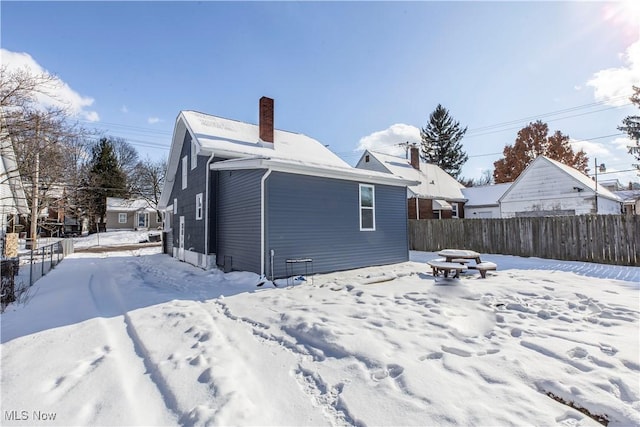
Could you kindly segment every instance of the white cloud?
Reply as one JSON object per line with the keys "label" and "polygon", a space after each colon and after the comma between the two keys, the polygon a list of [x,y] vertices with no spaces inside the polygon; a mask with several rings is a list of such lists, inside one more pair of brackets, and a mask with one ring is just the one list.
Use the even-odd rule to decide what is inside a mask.
{"label": "white cloud", "polygon": [[618,150],[622,150],[626,152],[628,152],[628,147],[635,145],[635,142],[630,139],[631,138],[625,137],[618,137],[613,140],[612,143]]}
{"label": "white cloud", "polygon": [[[66,83],[55,75],[53,82],[45,87],[42,93],[37,96],[38,103],[43,107],[54,107],[67,109],[70,114],[83,118],[89,121],[99,121],[99,114],[95,111],[86,110],[95,102],[93,98],[83,96],[75,91]],[[44,73],[51,74],[36,62],[29,54],[25,53],[14,52],[4,49],[0,49],[0,58],[3,65],[10,71],[21,69],[25,69],[36,75]]]}
{"label": "white cloud", "polygon": [[157,117],[149,117],[147,120],[148,123],[151,124],[159,123],[161,120]]}
{"label": "white cloud", "polygon": [[616,68],[609,68],[596,72],[586,84],[594,88],[594,96],[597,101],[603,101],[610,105],[618,106],[627,104],[632,93],[632,85],[640,86],[640,39],[627,48],[626,52],[622,56],[623,66]]}
{"label": "white cloud", "polygon": [[571,140],[570,143],[574,151],[584,150],[588,157],[607,156],[611,155],[610,151],[604,144],[590,141],[578,140]]}
{"label": "white cloud", "polygon": [[405,149],[398,145],[406,142],[419,144],[421,140],[420,135],[420,129],[414,126],[400,123],[392,125],[388,128],[384,130],[375,132],[360,139],[356,152],[367,149],[393,155],[405,156]]}

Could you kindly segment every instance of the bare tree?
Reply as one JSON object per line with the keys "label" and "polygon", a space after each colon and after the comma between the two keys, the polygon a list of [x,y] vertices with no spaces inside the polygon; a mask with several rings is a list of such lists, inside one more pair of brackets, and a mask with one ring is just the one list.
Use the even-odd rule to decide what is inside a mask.
{"label": "bare tree", "polygon": [[165,177],[167,166],[166,160],[153,161],[148,157],[138,163],[135,169],[135,179],[133,180],[132,193],[146,200],[157,209]]}
{"label": "bare tree", "polygon": [[27,201],[32,211],[31,218],[36,218],[44,206],[51,205],[61,199],[65,191],[59,188],[64,186],[64,177],[66,168],[63,142],[70,138],[78,137],[84,132],[79,126],[68,123],[69,113],[63,108],[51,106],[46,107],[40,102],[43,97],[55,99],[53,93],[60,80],[48,73],[34,74],[26,69],[10,70],[4,65],[0,70],[0,101],[1,121],[0,138],[6,139],[3,143],[10,143],[15,153],[17,169],[24,185]]}

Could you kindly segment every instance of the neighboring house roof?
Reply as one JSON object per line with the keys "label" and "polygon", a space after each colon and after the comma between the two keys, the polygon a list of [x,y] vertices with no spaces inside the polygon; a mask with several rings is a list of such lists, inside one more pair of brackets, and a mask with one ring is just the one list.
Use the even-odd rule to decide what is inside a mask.
{"label": "neighboring house roof", "polygon": [[[571,167],[545,156],[539,156],[530,163],[527,167],[507,190],[500,199],[502,201],[517,185],[527,174],[531,170],[540,162],[548,162],[554,165],[573,179],[576,183],[580,185],[582,189],[581,191],[587,190],[590,193],[596,193],[596,186],[595,181],[581,172]],[[605,198],[615,201],[621,202],[622,199],[604,187],[598,184],[597,187],[597,193],[598,197]]]}
{"label": "neighboring house roof", "polygon": [[463,188],[461,191],[467,200],[465,204],[466,207],[479,206],[499,206],[499,200],[502,196],[510,187],[513,183],[503,183],[497,184],[483,186]]}
{"label": "neighboring house roof", "polygon": [[181,111],[176,120],[166,177],[159,205],[162,209],[168,205],[171,189],[175,180],[185,131],[191,134],[198,155],[219,157],[228,160],[211,164],[211,170],[263,168],[293,173],[361,181],[398,186],[404,186],[413,183],[397,177],[391,177],[383,173],[362,170],[353,168],[317,140],[302,134],[274,129],[274,143],[262,141],[259,136],[259,126],[238,121],[192,111]]}
{"label": "neighboring house roof", "polygon": [[12,214],[29,215],[29,210],[23,185],[18,168],[15,154],[10,140],[5,134],[0,136],[0,210],[5,214]]}
{"label": "neighboring house roof", "polygon": [[155,209],[150,203],[150,202],[144,199],[127,199],[111,197],[107,197],[106,204],[106,208],[107,212],[118,212],[155,211]]}
{"label": "neighboring house roof", "polygon": [[399,157],[366,150],[362,157],[369,155],[373,157],[381,163],[388,172],[398,177],[408,180],[417,181],[417,184],[408,187],[411,195],[424,198],[444,199],[452,201],[465,201],[466,199],[461,190],[465,187],[458,182],[451,176],[442,169],[436,165],[427,163],[420,161],[420,172],[412,166],[409,160]]}
{"label": "neighboring house roof", "polygon": [[622,199],[623,203],[626,204],[633,204],[640,200],[640,190],[622,190],[620,191],[616,191],[615,194]]}

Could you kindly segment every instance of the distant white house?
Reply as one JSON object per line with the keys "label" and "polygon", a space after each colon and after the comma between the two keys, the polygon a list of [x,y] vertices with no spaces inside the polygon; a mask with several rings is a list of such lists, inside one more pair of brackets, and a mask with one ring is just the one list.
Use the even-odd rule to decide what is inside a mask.
{"label": "distant white house", "polygon": [[147,200],[141,199],[127,199],[111,197],[107,197],[106,204],[106,217],[105,219],[107,231],[126,230],[134,230],[157,229],[162,227],[162,218],[155,207],[150,204]]}
{"label": "distant white house", "polygon": [[380,172],[389,173],[409,181],[417,181],[419,184],[407,186],[407,209],[409,219],[432,219],[465,218],[465,197],[461,190],[465,187],[438,166],[420,161],[418,148],[414,147],[410,151],[410,160],[395,156],[383,154],[367,150],[363,153],[355,168]]}
{"label": "distant white house", "polygon": [[539,156],[532,162],[505,192],[499,200],[502,218],[526,216],[549,216],[595,214],[620,214],[622,210],[622,199],[602,186],[597,184],[589,177],[573,168],[544,156]]}
{"label": "distant white house", "polygon": [[8,231],[14,231],[6,229],[14,225],[18,225],[18,216],[28,216],[29,210],[22,181],[18,171],[15,153],[8,137],[0,136],[0,238]]}
{"label": "distant white house", "polygon": [[502,183],[500,184],[463,188],[462,193],[467,200],[464,206],[465,218],[469,219],[492,218],[502,218],[499,200],[510,187],[513,183]]}

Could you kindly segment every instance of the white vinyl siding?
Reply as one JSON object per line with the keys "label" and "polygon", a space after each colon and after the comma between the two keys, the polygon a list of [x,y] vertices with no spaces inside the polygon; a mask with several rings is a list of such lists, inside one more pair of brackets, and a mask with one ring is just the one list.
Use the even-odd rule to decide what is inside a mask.
{"label": "white vinyl siding", "polygon": [[188,166],[188,157],[184,156],[182,160],[182,188],[183,190],[187,188],[187,184]]}
{"label": "white vinyl siding", "polygon": [[118,222],[121,224],[125,224],[127,221],[127,213],[119,213],[118,216]]}
{"label": "white vinyl siding", "polygon": [[203,193],[199,193],[197,194],[196,195],[196,210],[195,208],[196,214],[196,220],[201,220],[203,217]]}
{"label": "white vinyl siding", "polygon": [[359,184],[359,205],[360,227],[361,231],[375,231],[375,188],[371,185]]}

